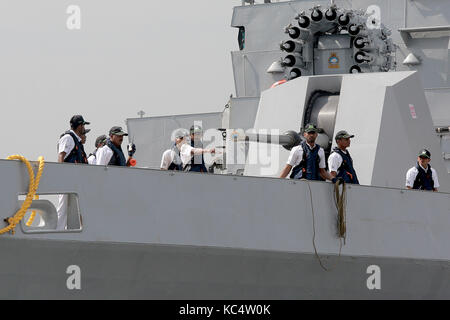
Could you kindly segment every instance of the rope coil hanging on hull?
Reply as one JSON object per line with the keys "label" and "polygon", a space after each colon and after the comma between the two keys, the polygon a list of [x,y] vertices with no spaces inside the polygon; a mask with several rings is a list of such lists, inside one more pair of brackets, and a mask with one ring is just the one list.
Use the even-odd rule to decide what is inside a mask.
{"label": "rope coil hanging on hull", "polygon": [[[44,158],[39,156],[38,160],[39,164],[38,166],[38,170],[35,177],[34,171],[31,164],[25,157],[18,155],[13,155],[6,158],[9,160],[20,160],[26,165],[29,176],[30,182],[27,195],[20,209],[11,217],[4,219],[9,225],[1,229],[0,230],[0,235],[8,232],[15,233],[15,228],[20,222],[24,217],[33,200],[36,196],[36,194],[44,168]],[[32,224],[34,218],[35,217],[31,216],[27,223]]]}

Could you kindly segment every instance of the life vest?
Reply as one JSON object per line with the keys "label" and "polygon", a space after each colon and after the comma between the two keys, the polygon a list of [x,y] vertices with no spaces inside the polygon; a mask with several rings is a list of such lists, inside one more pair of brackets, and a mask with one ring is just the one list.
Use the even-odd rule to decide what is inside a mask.
{"label": "life vest", "polygon": [[433,180],[431,167],[429,164],[426,172],[417,162],[416,167],[417,171],[418,169],[418,173],[415,180],[413,185],[413,189],[426,190],[434,190],[434,180]]}
{"label": "life vest", "polygon": [[332,151],[338,153],[342,158],[342,163],[338,170],[336,178],[342,177],[345,183],[359,184],[359,182],[355,171],[353,167],[353,162],[349,152],[345,153],[341,150],[339,148],[335,147]]}
{"label": "life vest", "polygon": [[303,178],[309,180],[323,180],[320,178],[319,169],[320,158],[318,155],[319,149],[320,151],[320,146],[316,144],[313,149],[310,149],[306,142],[304,140],[300,145],[303,150],[303,157],[300,163],[295,167],[294,167],[290,176],[291,179],[299,179]]}
{"label": "life vest", "polygon": [[108,165],[125,166],[126,166],[126,160],[123,152],[121,148],[122,147],[117,147],[112,143],[110,139],[107,139],[106,145],[113,151],[113,156],[112,156],[110,161],[109,161]]}
{"label": "life vest", "polygon": [[174,153],[174,157],[172,161],[167,170],[169,170],[182,171],[183,169],[182,162],[180,156],[180,151],[176,145],[177,144],[174,144],[171,149]]}
{"label": "life vest", "polygon": [[64,162],[71,163],[79,163],[86,164],[88,163],[86,154],[83,146],[74,133],[70,131],[66,131],[65,133],[60,136],[60,138],[61,138],[67,134],[69,134],[72,138],[75,144],[74,148],[72,150],[69,154],[64,160]]}
{"label": "life vest", "polygon": [[[185,168],[186,171],[207,173],[207,169],[205,165],[203,154],[203,153],[199,155],[193,155],[191,159],[191,163]],[[192,139],[191,143],[191,146],[194,147],[194,141]],[[195,144],[201,144],[201,146],[195,146],[202,148],[203,146],[202,144],[198,142]]]}

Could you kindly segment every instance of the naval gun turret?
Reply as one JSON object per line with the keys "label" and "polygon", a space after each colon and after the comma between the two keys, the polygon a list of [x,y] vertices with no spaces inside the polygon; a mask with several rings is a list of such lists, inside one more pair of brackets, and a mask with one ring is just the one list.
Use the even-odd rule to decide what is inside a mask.
{"label": "naval gun turret", "polygon": [[[236,148],[235,145],[240,143],[245,145],[244,149],[248,150],[248,143],[252,142],[279,145],[285,149],[290,150],[302,142],[301,134],[293,130],[289,130],[280,134],[276,134],[257,132],[253,130],[248,130],[247,132],[232,130],[228,130],[220,127],[218,130],[221,134],[223,138],[222,142],[215,145],[216,150],[218,150],[217,155],[212,161],[208,171],[218,173],[235,173],[240,172],[239,174],[243,173],[242,169],[236,168],[233,170],[226,165],[230,165],[230,161],[227,161],[227,148],[233,155]],[[237,163],[232,160],[233,164],[244,165],[244,163]]]}
{"label": "naval gun turret", "polygon": [[[282,133],[274,133],[281,130],[273,129],[270,134],[267,130],[258,130],[250,129],[245,132],[243,130],[221,129],[215,129],[221,132],[223,139],[223,143],[219,143],[214,146],[218,151],[211,162],[210,172],[225,174],[236,174],[241,175],[244,173],[243,169],[246,162],[247,156],[237,155],[236,153],[242,152],[248,155],[249,146],[253,143],[260,145],[266,145],[279,146],[288,151],[301,144],[304,139],[302,135],[303,129],[298,132],[294,130],[288,130]],[[318,135],[315,142],[324,149],[326,154],[329,154],[331,143],[329,137],[325,132],[323,128],[318,128]],[[236,147],[240,145],[242,148]]]}

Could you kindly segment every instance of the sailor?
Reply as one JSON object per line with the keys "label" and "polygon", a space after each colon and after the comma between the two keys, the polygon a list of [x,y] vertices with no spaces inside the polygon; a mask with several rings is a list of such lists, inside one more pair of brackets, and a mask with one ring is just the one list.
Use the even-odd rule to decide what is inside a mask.
{"label": "sailor", "polygon": [[91,124],[85,121],[81,115],[74,115],[70,120],[71,130],[65,132],[61,137],[58,143],[58,162],[79,163],[88,163],[84,153],[84,148],[81,142],[81,136],[85,131],[85,125]]}
{"label": "sailor", "polygon": [[87,133],[88,133],[92,130],[88,129],[85,129],[83,133],[82,133],[80,137],[81,139],[81,141],[80,141],[83,146],[82,154],[84,159],[88,159],[87,155],[86,154],[84,148],[84,146],[87,140]]}
{"label": "sailor", "polygon": [[190,134],[191,142],[182,144],[180,154],[183,165],[183,170],[186,171],[198,172],[207,173],[207,169],[205,165],[203,153],[215,153],[215,149],[204,149],[202,142],[203,132],[201,127],[197,125],[193,125],[190,129]]}
{"label": "sailor", "polygon": [[[58,143],[58,162],[63,163],[63,162],[72,163],[79,163],[83,164],[88,162],[84,150],[83,144],[86,140],[86,134],[89,129],[85,129],[85,125],[91,124],[85,121],[81,115],[74,115],[70,120],[71,129],[62,135]],[[58,195],[57,217],[58,215],[57,230],[62,230],[66,229],[67,220],[68,198],[68,194]]]}
{"label": "sailor", "polygon": [[109,134],[109,139],[106,140],[106,144],[102,147],[97,150],[97,156],[96,165],[106,165],[127,166],[131,166],[130,162],[135,151],[136,150],[134,144],[131,144],[133,149],[129,152],[129,156],[127,161],[121,147],[123,141],[123,137],[129,135],[123,131],[121,127],[115,126],[110,129]]}
{"label": "sailor", "polygon": [[413,189],[433,191],[437,192],[439,187],[438,177],[435,169],[430,166],[431,154],[428,150],[424,149],[419,153],[417,160],[417,164],[413,167],[408,170],[406,176],[406,185],[407,189]]}
{"label": "sailor", "polygon": [[171,148],[166,150],[163,154],[160,166],[161,170],[173,170],[182,171],[183,167],[180,155],[180,149],[184,142],[184,140],[187,135],[183,130],[176,130],[174,137],[174,142]]}
{"label": "sailor", "polygon": [[301,144],[293,148],[290,153],[287,163],[280,175],[280,178],[284,178],[292,171],[289,178],[294,179],[321,180],[331,180],[332,178],[330,174],[326,170],[325,152],[319,145],[315,144],[316,139],[318,135],[318,128],[313,124],[309,124],[305,127],[303,135],[305,139]]}
{"label": "sailor", "polygon": [[357,175],[353,166],[353,161],[347,149],[350,145],[350,138],[353,138],[355,136],[349,134],[345,131],[340,131],[336,134],[335,139],[337,146],[332,151],[329,157],[328,162],[329,170],[332,177],[332,182],[334,183],[338,180],[342,180],[347,183],[359,184],[358,180]]}
{"label": "sailor", "polygon": [[88,163],[91,164],[96,164],[96,155],[99,148],[103,147],[106,143],[107,138],[106,135],[100,135],[100,136],[96,138],[95,145],[95,151],[89,155],[88,159]]}

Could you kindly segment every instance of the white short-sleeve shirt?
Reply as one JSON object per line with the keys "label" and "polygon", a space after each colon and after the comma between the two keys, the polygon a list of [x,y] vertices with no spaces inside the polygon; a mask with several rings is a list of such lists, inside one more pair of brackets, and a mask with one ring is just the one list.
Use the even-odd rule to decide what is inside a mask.
{"label": "white short-sleeve shirt", "polygon": [[[65,159],[67,158],[72,151],[75,146],[75,142],[70,134],[66,134],[62,137],[61,137],[58,143],[58,154],[62,153],[60,152],[65,152],[66,154],[64,158]],[[73,130],[70,130],[77,138],[80,143],[81,139]]]}
{"label": "white short-sleeve shirt", "polygon": [[172,149],[168,149],[163,153],[161,163],[160,168],[163,169],[167,170],[173,161],[175,156],[175,151]]}
{"label": "white short-sleeve shirt", "polygon": [[98,149],[96,155],[96,165],[108,165],[113,155],[113,152],[109,146],[105,145],[104,146]]}
{"label": "white short-sleeve shirt", "polygon": [[191,153],[194,148],[190,145],[191,144],[186,143],[181,146],[180,155],[183,165],[183,167],[190,163],[192,158],[192,154]]}
{"label": "white short-sleeve shirt", "polygon": [[88,164],[93,165],[97,164],[96,163],[96,156],[92,155],[90,155],[87,160],[88,160]]}
{"label": "white short-sleeve shirt", "polygon": [[[338,170],[341,165],[343,161],[342,157],[339,153],[335,152],[332,152],[329,157],[328,160],[328,164],[329,172],[333,172],[339,173]],[[348,152],[347,151],[343,151],[341,150],[343,153],[348,154]]]}
{"label": "white short-sleeve shirt", "polygon": [[[295,146],[297,147],[292,148],[288,159],[287,164],[291,165],[293,167],[297,167],[295,166],[299,165],[303,158],[303,149],[301,145]],[[320,160],[319,163],[319,168],[326,168],[325,158],[325,154],[323,148],[320,147],[318,154]],[[311,148],[308,143],[307,145],[310,149],[311,151],[312,147]]]}
{"label": "white short-sleeve shirt", "polygon": [[[410,187],[412,188],[414,184],[414,182],[419,172],[417,168],[416,167],[412,167],[407,171],[406,178],[406,187]],[[431,167],[432,174],[432,178],[434,183],[434,188],[439,188],[439,184],[436,170],[435,169]],[[421,166],[422,169],[426,172],[427,170]]]}

